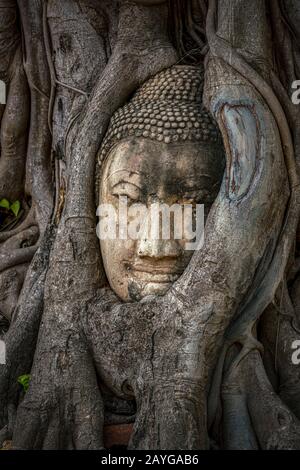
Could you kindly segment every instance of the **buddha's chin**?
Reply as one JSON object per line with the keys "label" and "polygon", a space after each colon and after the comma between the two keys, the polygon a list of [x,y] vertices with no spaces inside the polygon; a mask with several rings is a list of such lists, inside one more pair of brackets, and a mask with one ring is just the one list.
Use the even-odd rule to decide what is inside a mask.
{"label": "buddha's chin", "polygon": [[173,284],[177,281],[180,276],[180,272],[172,272],[170,270],[167,272],[153,272],[153,273],[137,271],[131,271],[130,276],[124,272],[122,277],[120,272],[116,277],[108,278],[112,289],[123,302],[137,302],[147,297],[154,296],[164,296]]}
{"label": "buddha's chin", "polygon": [[127,301],[139,301],[147,297],[152,296],[163,296],[169,290],[173,283],[174,282],[154,282],[156,281],[140,282],[133,281],[128,284],[128,296]]}

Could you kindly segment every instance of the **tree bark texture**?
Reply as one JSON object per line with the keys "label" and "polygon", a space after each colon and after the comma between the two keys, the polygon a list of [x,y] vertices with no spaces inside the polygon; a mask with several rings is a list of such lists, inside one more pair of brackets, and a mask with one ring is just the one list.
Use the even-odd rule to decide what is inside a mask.
{"label": "tree bark texture", "polygon": [[[300,449],[300,365],[292,364],[293,343],[300,340],[299,235],[300,191],[298,169],[300,158],[299,107],[291,102],[292,85],[300,76],[300,12],[297,0],[134,0],[0,0],[0,79],[6,84],[7,100],[1,107],[0,199],[20,200],[22,209],[15,224],[0,228],[0,311],[4,326],[0,337],[6,344],[6,365],[0,365],[0,444],[11,439],[15,449],[104,449],[104,430],[106,423],[133,423],[129,445],[130,449]],[[96,232],[96,158],[113,115],[148,79],[178,63],[205,69],[203,103],[220,129],[226,155],[226,166],[221,188],[206,221],[204,247],[195,253],[185,271],[165,295],[128,303],[122,302],[107,284]],[[24,394],[17,380],[24,374],[30,375],[29,389]],[[113,419],[109,411],[112,401],[119,417]]]}

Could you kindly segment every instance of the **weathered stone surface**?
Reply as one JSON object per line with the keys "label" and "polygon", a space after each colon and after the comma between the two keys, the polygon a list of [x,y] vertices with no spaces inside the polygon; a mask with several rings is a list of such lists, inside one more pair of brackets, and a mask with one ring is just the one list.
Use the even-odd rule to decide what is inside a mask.
{"label": "weathered stone surface", "polygon": [[[8,86],[7,105],[0,108],[1,135],[0,198],[21,199],[22,214],[7,231],[0,227],[0,294],[1,340],[5,341],[7,364],[0,364],[0,444],[18,449],[100,449],[119,445],[134,449],[300,449],[299,365],[292,360],[293,344],[299,340],[299,213],[300,109],[290,103],[291,86],[300,76],[298,5],[296,1],[200,0],[123,0],[47,0],[0,0],[0,77]],[[191,201],[204,198],[208,206],[205,245],[189,257],[164,291],[146,289],[158,278],[153,267],[142,292],[133,286],[122,294],[108,272],[112,263],[120,284],[125,281],[121,267],[118,272],[117,246],[110,246],[102,260],[97,237],[95,189],[99,184],[105,156],[114,160],[117,173],[125,163],[131,168],[142,163],[144,171],[142,198],[178,199],[186,182],[197,183],[198,195]],[[159,254],[160,260],[182,259],[173,251],[143,242],[144,260]],[[19,386],[18,377],[30,374],[30,385],[26,394]],[[198,178],[202,171],[214,181],[208,188]],[[226,155],[225,170],[220,152],[222,140]]]}

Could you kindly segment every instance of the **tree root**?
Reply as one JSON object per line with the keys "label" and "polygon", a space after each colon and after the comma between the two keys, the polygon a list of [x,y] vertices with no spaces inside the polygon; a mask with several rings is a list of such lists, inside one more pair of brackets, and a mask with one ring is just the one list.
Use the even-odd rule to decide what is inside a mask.
{"label": "tree root", "polygon": [[292,362],[292,359],[294,350],[293,347],[294,342],[300,340],[300,334],[299,323],[285,283],[283,283],[280,306],[277,301],[267,309],[262,318],[260,326],[261,340],[268,355],[268,360],[266,363],[266,370],[270,378],[276,377],[276,380],[273,379],[273,386],[282,400],[290,409],[300,421],[300,366]]}
{"label": "tree root", "polygon": [[36,219],[42,235],[49,222],[53,208],[54,189],[52,179],[51,148],[51,134],[48,125],[48,119],[49,99],[51,87],[50,78],[44,43],[39,40],[43,37],[43,1],[29,1],[19,0],[18,3],[21,19],[24,38],[24,66],[30,90],[30,96],[31,100],[30,105],[31,113],[30,130],[28,140],[26,167],[26,182],[25,187],[26,193],[31,195],[36,211]]}
{"label": "tree root", "polygon": [[1,306],[0,311],[3,316],[10,322],[11,322],[15,308],[17,304],[18,300],[23,284],[28,266],[28,264],[21,265],[15,266],[5,271],[0,274],[0,294]]}
{"label": "tree root", "polygon": [[[231,438],[231,442],[228,447],[236,449],[241,449],[234,443],[239,443],[240,439],[237,434],[243,432],[247,435],[247,432],[256,438],[260,448],[264,450],[299,449],[300,443],[300,422],[296,417],[282,401],[274,391],[267,377],[260,354],[256,351],[252,351],[237,365],[231,368],[224,380],[222,391],[225,409],[224,418],[226,421],[224,425]],[[243,403],[243,416],[246,416],[246,427],[237,427],[235,420],[230,419],[230,410],[234,410],[233,412],[235,416],[240,407],[239,402]],[[262,419],[263,416],[268,419]]]}
{"label": "tree root", "polygon": [[18,266],[18,265],[31,262],[35,253],[36,253],[38,247],[39,246],[36,245],[25,248],[16,249],[6,254],[0,253],[0,273],[12,267]]}
{"label": "tree root", "polygon": [[13,317],[9,330],[5,336],[6,352],[6,365],[0,365],[0,429],[5,427],[8,424],[10,408],[17,408],[20,394],[20,390],[17,380],[19,376],[26,374],[30,372],[36,345],[37,337],[41,318],[43,310],[44,294],[44,285],[49,262],[49,255],[54,236],[54,231],[53,227],[49,227],[44,237],[27,273],[19,301]]}
{"label": "tree root", "polygon": [[[46,359],[35,364],[32,373],[32,381],[25,400],[19,407],[13,442],[14,449],[79,449],[98,450],[103,448],[103,425],[104,413],[102,401],[93,367],[92,360],[84,344],[83,338],[79,334],[72,335],[71,330],[65,331],[68,348],[68,356],[65,355],[61,347],[52,342],[51,351],[45,349],[41,350],[41,342],[38,343],[37,353]],[[50,325],[43,323],[40,333],[45,333]],[[62,333],[59,340],[61,345],[64,339]],[[40,392],[38,396],[34,393],[37,388]],[[47,333],[53,334],[53,329]]]}
{"label": "tree root", "polygon": [[11,238],[22,233],[22,232],[27,230],[29,228],[33,227],[37,227],[37,224],[34,217],[34,209],[32,206],[25,214],[24,220],[15,228],[11,230],[0,232],[0,244],[2,244]]}
{"label": "tree root", "polygon": [[27,81],[22,64],[21,50],[19,48],[16,53],[14,61],[12,65],[13,70],[11,79],[8,90],[8,97],[6,106],[1,123],[1,148],[0,171],[0,199],[5,197],[11,201],[22,198],[23,192],[27,144],[27,138],[29,118],[29,95]]}
{"label": "tree root", "polygon": [[2,243],[0,249],[0,253],[4,254],[10,251],[27,247],[33,246],[37,243],[39,236],[39,232],[38,227],[34,226],[34,225],[12,236],[6,241]]}

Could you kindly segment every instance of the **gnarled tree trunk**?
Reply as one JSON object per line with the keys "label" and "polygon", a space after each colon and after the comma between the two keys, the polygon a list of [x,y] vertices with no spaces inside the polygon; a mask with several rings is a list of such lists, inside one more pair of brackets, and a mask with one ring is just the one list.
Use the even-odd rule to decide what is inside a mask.
{"label": "gnarled tree trunk", "polygon": [[[299,240],[297,234],[300,206],[298,167],[300,110],[290,99],[292,83],[300,76],[299,10],[296,0],[151,0],[26,0],[0,0],[0,78],[7,85],[7,101],[1,112],[0,199],[19,200],[23,209],[14,222],[0,228],[0,310],[3,327],[1,337],[6,346],[6,364],[0,364],[0,444],[11,439],[15,449],[104,449],[106,423],[131,424],[130,449],[300,449],[300,395],[299,366],[292,362],[293,343],[300,340],[299,317]],[[175,64],[191,65],[205,71],[203,102],[220,129],[226,154],[226,167],[221,188],[206,221],[204,246],[194,254],[184,272],[165,295],[128,303],[120,301],[107,283],[96,233],[96,158],[113,115],[147,80]],[[18,380],[23,375],[30,375],[29,389],[24,394]],[[109,412],[112,401],[117,412]]]}

